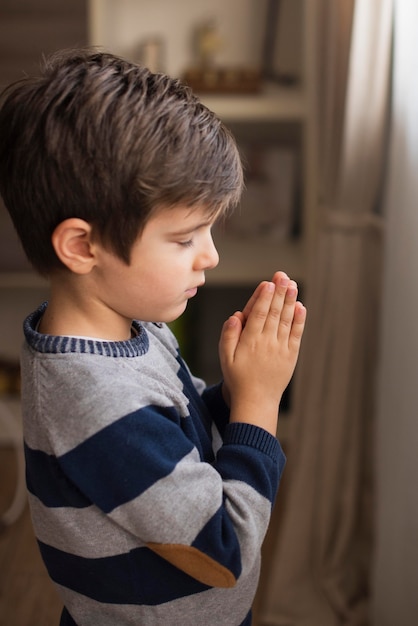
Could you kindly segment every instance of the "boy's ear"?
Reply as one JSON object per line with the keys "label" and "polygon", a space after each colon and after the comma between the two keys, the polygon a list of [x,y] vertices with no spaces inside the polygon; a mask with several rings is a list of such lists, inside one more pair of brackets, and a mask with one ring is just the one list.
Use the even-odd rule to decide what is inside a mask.
{"label": "boy's ear", "polygon": [[84,220],[77,218],[69,218],[60,223],[55,229],[51,239],[55,252],[62,263],[71,271],[78,274],[88,274],[96,264],[95,249],[92,239],[92,228],[90,224]]}

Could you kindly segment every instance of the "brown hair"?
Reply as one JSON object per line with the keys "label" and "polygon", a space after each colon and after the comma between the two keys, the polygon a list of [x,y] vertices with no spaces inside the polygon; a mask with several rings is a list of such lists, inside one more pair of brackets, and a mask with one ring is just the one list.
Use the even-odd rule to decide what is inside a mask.
{"label": "brown hair", "polygon": [[40,77],[23,79],[5,89],[0,114],[0,190],[28,258],[38,271],[47,274],[60,264],[51,244],[51,236],[56,226],[67,217],[79,217],[92,224],[95,235],[120,258],[129,264],[131,246],[154,210],[165,206],[187,205],[204,207],[211,214],[222,213],[238,202],[242,187],[242,168],[236,145],[231,134],[216,116],[201,103],[187,86],[163,74],[154,74],[145,68],[111,54],[88,50],[60,52],[45,62]]}

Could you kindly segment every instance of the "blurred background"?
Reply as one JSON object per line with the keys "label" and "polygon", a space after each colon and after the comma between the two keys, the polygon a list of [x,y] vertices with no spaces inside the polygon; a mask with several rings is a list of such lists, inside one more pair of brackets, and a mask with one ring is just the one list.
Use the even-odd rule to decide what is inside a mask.
{"label": "blurred background", "polygon": [[[61,48],[93,45],[170,74],[188,83],[234,132],[244,162],[246,186],[240,207],[232,217],[214,229],[221,260],[218,268],[207,275],[207,283],[173,327],[193,372],[212,383],[220,377],[216,347],[221,325],[229,314],[242,307],[257,283],[281,268],[297,281],[309,316],[300,362],[282,405],[278,435],[289,459],[263,551],[263,569],[254,611],[257,626],[416,625],[418,618],[418,598],[415,589],[418,572],[418,508],[415,485],[418,440],[416,379],[418,336],[415,326],[418,309],[416,282],[417,244],[418,93],[415,84],[418,50],[413,29],[418,13],[413,0],[222,0],[0,0],[0,88],[28,74],[37,73],[42,57]],[[24,258],[5,209],[0,202],[0,501],[3,526],[0,530],[0,623],[9,626],[46,626],[57,624],[61,606],[40,562],[30,525],[25,496],[19,408],[19,358],[22,318],[48,296],[46,283],[34,274]]]}

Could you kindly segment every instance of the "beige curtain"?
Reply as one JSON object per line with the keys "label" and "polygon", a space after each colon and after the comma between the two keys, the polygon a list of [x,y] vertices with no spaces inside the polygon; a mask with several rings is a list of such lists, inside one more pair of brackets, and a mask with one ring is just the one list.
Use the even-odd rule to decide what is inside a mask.
{"label": "beige curtain", "polygon": [[285,476],[285,501],[281,504],[280,530],[274,549],[271,566],[265,578],[265,593],[261,596],[260,621],[262,625],[303,626],[363,625],[368,623],[369,574],[372,543],[372,483],[371,470],[374,387],[379,308],[382,220],[377,211],[384,169],[390,79],[392,0],[320,0],[318,4],[319,126],[320,227],[310,274],[308,298],[309,321],[295,383],[295,413]]}
{"label": "beige curtain", "polygon": [[381,324],[376,435],[376,499],[378,508],[373,586],[373,614],[375,626],[418,626],[418,595],[417,591],[418,571],[418,505],[417,488],[418,466],[418,386],[417,382],[418,362],[418,298],[417,279],[418,257],[418,127],[417,123],[418,101],[418,85],[416,79],[416,69],[418,62],[418,2],[414,0],[395,0],[393,86],[390,149],[385,197],[386,235]]}

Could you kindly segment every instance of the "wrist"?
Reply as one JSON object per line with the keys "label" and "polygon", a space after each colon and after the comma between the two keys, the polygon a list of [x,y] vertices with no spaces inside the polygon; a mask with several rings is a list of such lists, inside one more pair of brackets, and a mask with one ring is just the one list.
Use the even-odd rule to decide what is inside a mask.
{"label": "wrist", "polygon": [[230,423],[244,423],[253,425],[264,429],[276,437],[279,411],[279,405],[277,401],[269,402],[264,399],[261,403],[254,400],[247,400],[231,401]]}

